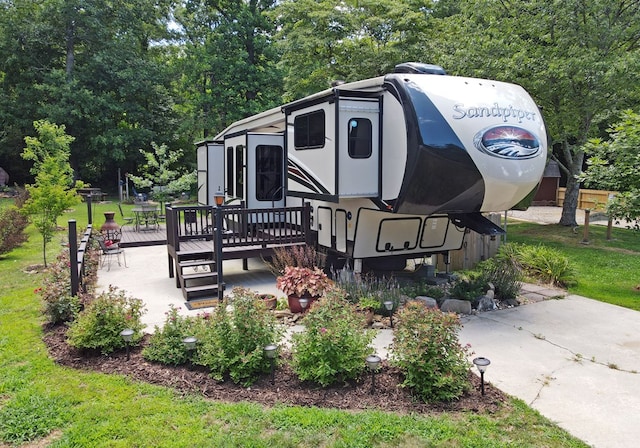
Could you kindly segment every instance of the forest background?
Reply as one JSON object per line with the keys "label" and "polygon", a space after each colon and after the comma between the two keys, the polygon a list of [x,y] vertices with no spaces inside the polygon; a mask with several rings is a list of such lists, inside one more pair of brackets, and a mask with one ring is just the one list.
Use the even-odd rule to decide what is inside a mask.
{"label": "forest background", "polygon": [[117,190],[118,172],[135,174],[153,145],[165,145],[168,151],[183,151],[177,163],[186,170],[195,170],[195,142],[216,134],[231,122],[324,89],[334,80],[354,81],[391,72],[397,63],[416,61],[441,65],[451,75],[472,76],[518,83],[528,90],[543,111],[554,157],[559,161],[567,191],[561,224],[574,225],[580,173],[585,166],[585,144],[591,138],[606,137],[608,128],[619,120],[624,110],[638,108],[640,97],[640,4],[630,0],[534,0],[530,1],[486,0],[350,0],[340,1],[318,0],[0,0],[0,165],[10,173],[12,183],[32,182],[29,162],[20,158],[26,136],[34,135],[34,120],[45,120],[64,126],[73,139],[70,160],[76,177],[111,192]]}

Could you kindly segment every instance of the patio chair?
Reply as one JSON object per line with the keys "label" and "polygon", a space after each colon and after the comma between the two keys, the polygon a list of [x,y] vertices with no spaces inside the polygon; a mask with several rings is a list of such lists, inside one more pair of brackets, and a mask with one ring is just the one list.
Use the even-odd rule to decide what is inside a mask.
{"label": "patio chair", "polygon": [[118,208],[120,212],[122,218],[124,222],[123,226],[126,225],[132,225],[135,219],[134,217],[126,216],[124,215],[122,207],[120,202],[118,202]]}
{"label": "patio chair", "polygon": [[[102,237],[97,237],[101,251],[100,256],[100,267],[104,267],[105,263],[107,266],[107,270],[110,271],[111,261],[113,257],[116,257],[118,266],[121,266],[123,262],[125,267],[128,267],[126,263],[126,259],[125,252],[118,244],[111,241]],[[121,261],[121,255],[122,256],[122,263]]]}

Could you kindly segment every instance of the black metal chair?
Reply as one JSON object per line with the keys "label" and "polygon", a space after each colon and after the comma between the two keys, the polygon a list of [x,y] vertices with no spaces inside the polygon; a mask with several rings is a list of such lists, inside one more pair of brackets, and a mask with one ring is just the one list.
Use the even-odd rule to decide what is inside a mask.
{"label": "black metal chair", "polygon": [[[126,263],[126,257],[124,249],[119,247],[118,243],[106,238],[102,236],[98,236],[98,240],[101,251],[100,256],[100,267],[104,267],[105,263],[107,266],[107,270],[110,271],[111,263],[111,259],[115,256],[119,267],[123,263],[125,267],[128,267]],[[122,257],[122,263],[121,260],[121,255]]]}
{"label": "black metal chair", "polygon": [[121,216],[121,217],[124,222],[123,226],[126,225],[131,225],[133,224],[135,219],[134,217],[126,216],[124,215],[122,207],[120,202],[118,202],[118,208],[120,212]]}

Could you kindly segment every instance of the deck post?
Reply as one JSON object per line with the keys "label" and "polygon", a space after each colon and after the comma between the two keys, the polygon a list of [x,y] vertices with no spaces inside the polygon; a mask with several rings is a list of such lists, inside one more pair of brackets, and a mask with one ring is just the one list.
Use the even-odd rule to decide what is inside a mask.
{"label": "deck post", "polygon": [[71,296],[76,296],[78,292],[79,286],[78,259],[77,234],[76,220],[68,220],[68,238],[69,244],[70,266],[70,277],[71,281],[70,290]]}
{"label": "deck post", "polygon": [[218,285],[217,292],[219,303],[221,303],[223,299],[224,288],[222,262],[223,257],[222,253],[223,235],[223,206],[214,206],[214,213],[215,224],[214,235],[215,253],[217,276],[217,281]]}

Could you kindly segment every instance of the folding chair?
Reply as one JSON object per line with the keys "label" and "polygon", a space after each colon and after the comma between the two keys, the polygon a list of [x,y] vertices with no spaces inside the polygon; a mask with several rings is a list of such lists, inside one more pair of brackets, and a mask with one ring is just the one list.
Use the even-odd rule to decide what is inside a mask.
{"label": "folding chair", "polygon": [[98,237],[98,241],[100,246],[101,251],[100,262],[100,267],[104,267],[105,263],[107,265],[108,271],[110,271],[111,261],[112,257],[116,257],[118,266],[121,266],[121,256],[125,267],[128,267],[126,263],[126,258],[125,254],[124,249],[120,248],[118,244],[111,241],[102,237]]}

